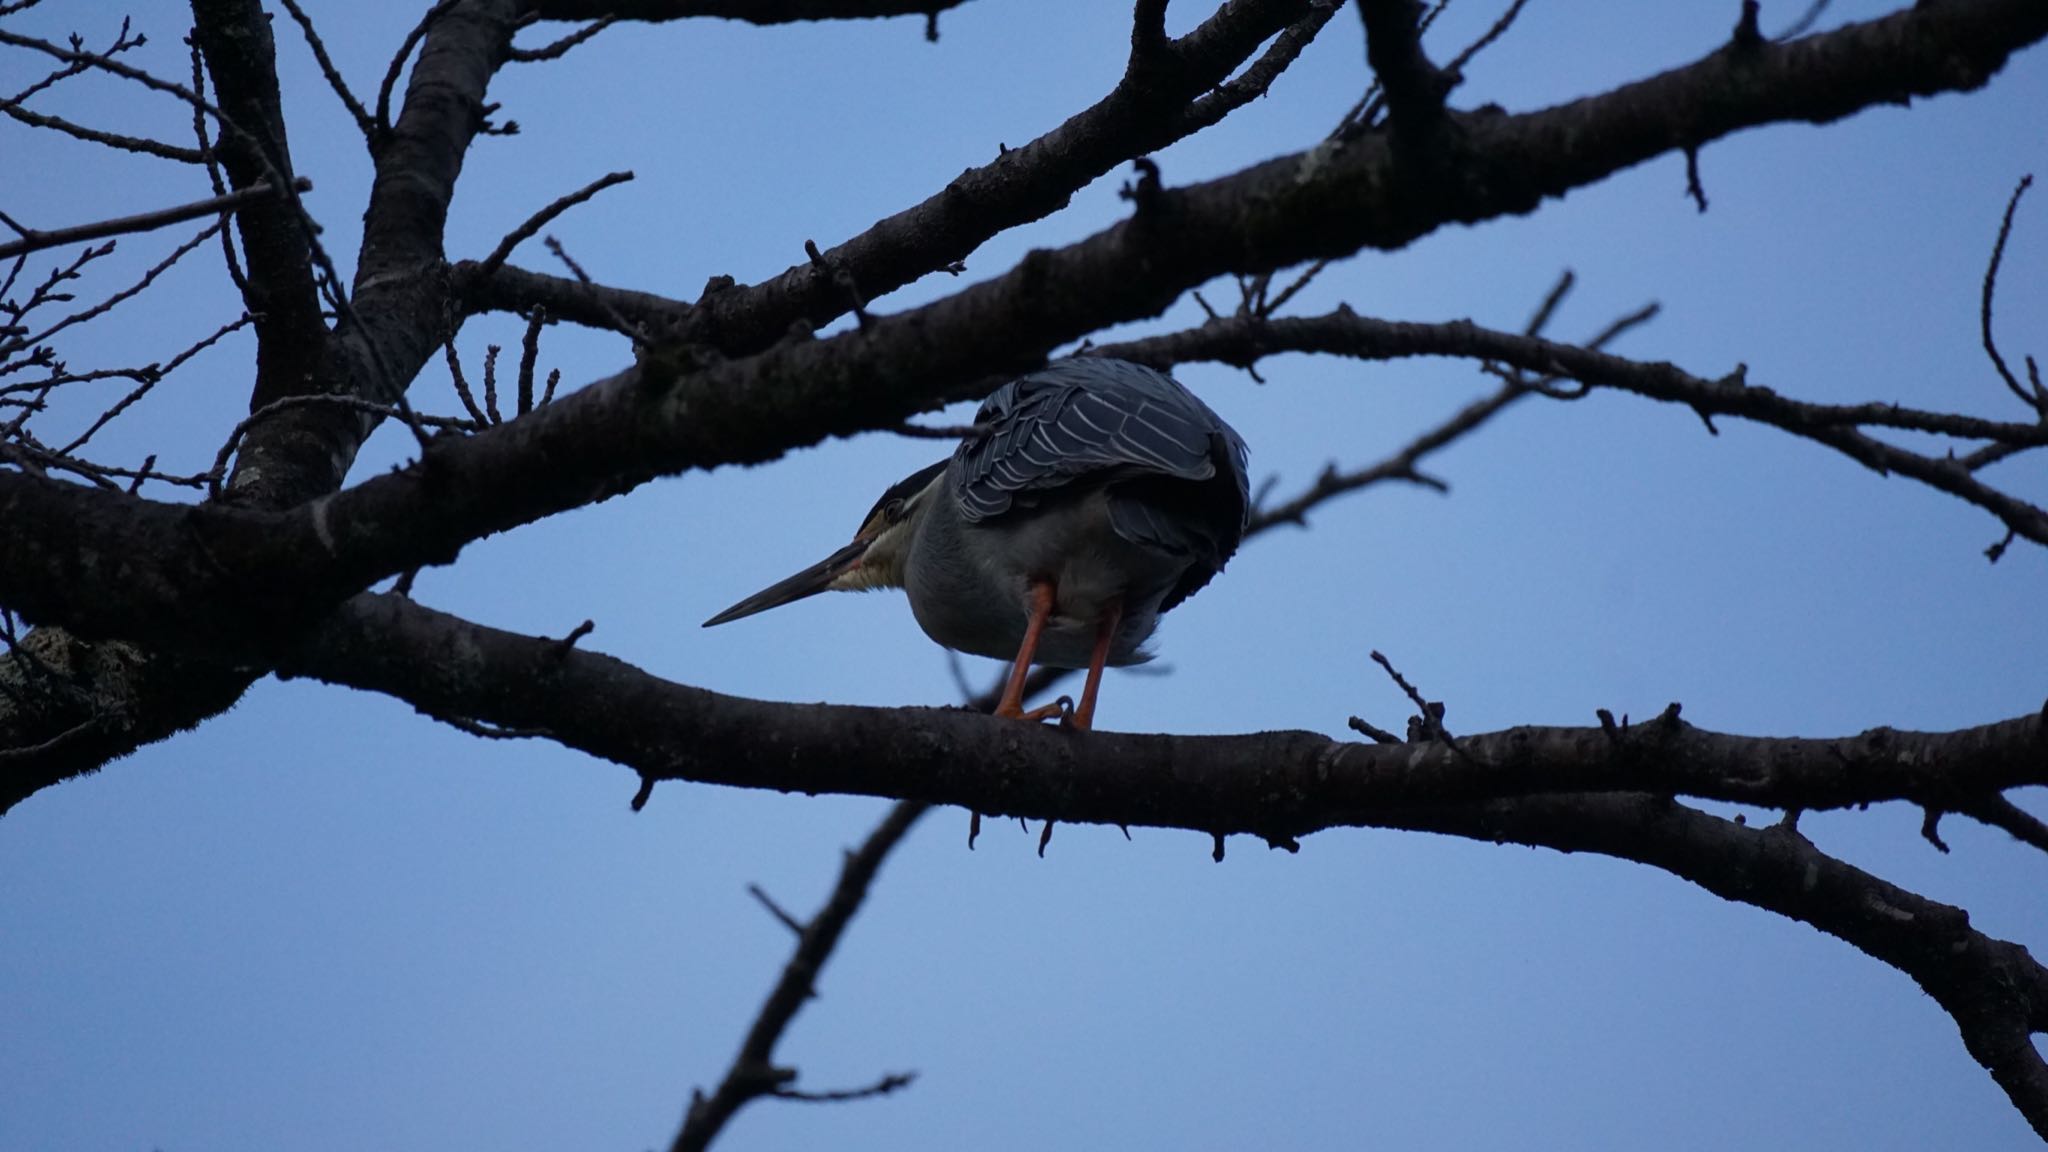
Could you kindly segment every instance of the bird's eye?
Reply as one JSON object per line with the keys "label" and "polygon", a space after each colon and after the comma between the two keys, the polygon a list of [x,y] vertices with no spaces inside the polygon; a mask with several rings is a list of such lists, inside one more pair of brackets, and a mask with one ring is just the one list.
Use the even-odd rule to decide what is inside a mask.
{"label": "bird's eye", "polygon": [[888,501],[884,508],[884,517],[886,522],[893,524],[898,522],[902,519],[904,510],[904,502],[900,497]]}

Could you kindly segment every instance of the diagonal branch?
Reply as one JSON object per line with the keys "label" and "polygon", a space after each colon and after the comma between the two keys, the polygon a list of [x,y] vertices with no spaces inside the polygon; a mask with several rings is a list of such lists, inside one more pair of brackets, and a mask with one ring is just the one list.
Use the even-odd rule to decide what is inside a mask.
{"label": "diagonal branch", "polygon": [[804,1004],[814,996],[817,979],[863,901],[884,860],[930,807],[915,801],[898,801],[857,850],[847,852],[837,882],[823,907],[809,920],[796,926],[798,943],[717,1089],[708,1097],[695,1092],[682,1126],[671,1144],[671,1152],[702,1152],[741,1108],[764,1095],[820,1101],[860,1099],[888,1093],[909,1084],[909,1074],[888,1076],[869,1088],[843,1093],[803,1094],[790,1087],[798,1077],[795,1070],[774,1065],[775,1048]]}
{"label": "diagonal branch", "polygon": [[[848,311],[847,295],[831,269],[843,270],[871,301],[932,272],[954,268],[990,237],[1063,209],[1075,192],[1129,159],[1161,148],[1212,123],[1258,93],[1241,87],[1214,103],[1198,100],[1229,78],[1265,40],[1299,23],[1320,27],[1329,17],[1325,5],[1307,0],[1228,0],[1212,17],[1161,52],[1149,67],[1126,73],[1109,95],[1024,147],[1004,150],[993,162],[964,172],[925,201],[876,223],[860,235],[761,284],[705,293],[681,330],[688,339],[710,344],[729,356],[756,353],[786,336],[795,322],[820,327]],[[525,300],[496,291],[471,265],[457,269],[461,292],[471,310],[494,307],[524,310]],[[610,328],[601,313],[587,321]]]}
{"label": "diagonal branch", "polygon": [[376,124],[365,107],[353,93],[328,53],[324,42],[318,34],[310,17],[297,0],[280,0],[287,11],[297,24],[324,77],[366,140],[374,138]]}
{"label": "diagonal branch", "polygon": [[61,118],[32,111],[11,100],[0,100],[0,113],[30,127],[53,130],[83,141],[126,151],[192,164],[202,163],[206,157],[200,150],[167,144],[153,139],[109,132],[84,126]]}
{"label": "diagonal branch", "polygon": [[477,274],[487,278],[495,274],[518,245],[536,234],[551,221],[569,209],[587,201],[606,188],[635,179],[632,171],[615,171],[553,201],[536,212],[504,237],[496,247],[477,267]]}

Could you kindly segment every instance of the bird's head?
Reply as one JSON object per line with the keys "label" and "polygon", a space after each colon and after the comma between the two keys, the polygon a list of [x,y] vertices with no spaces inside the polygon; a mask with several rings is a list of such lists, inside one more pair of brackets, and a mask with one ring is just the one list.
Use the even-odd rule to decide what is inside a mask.
{"label": "bird's head", "polygon": [[827,590],[846,591],[903,586],[912,535],[930,500],[938,497],[948,461],[942,460],[916,472],[891,486],[869,511],[851,542],[821,561],[745,599],[703,623],[708,627],[750,616]]}

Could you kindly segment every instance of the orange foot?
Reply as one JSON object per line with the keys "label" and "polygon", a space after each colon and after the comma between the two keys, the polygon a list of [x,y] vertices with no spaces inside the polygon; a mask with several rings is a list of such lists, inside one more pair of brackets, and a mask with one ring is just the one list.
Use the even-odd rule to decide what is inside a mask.
{"label": "orange foot", "polygon": [[1027,711],[1020,706],[1005,705],[999,707],[993,714],[1000,717],[1020,719],[1032,722],[1040,722],[1057,718],[1063,727],[1071,726],[1074,714],[1074,702],[1070,697],[1063,695],[1050,703]]}

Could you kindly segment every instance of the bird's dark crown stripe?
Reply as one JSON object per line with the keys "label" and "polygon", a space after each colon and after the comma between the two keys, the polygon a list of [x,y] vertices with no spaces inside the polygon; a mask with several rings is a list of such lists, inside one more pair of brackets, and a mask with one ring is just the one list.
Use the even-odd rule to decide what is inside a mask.
{"label": "bird's dark crown stripe", "polygon": [[942,459],[935,463],[920,469],[888,488],[869,510],[862,523],[867,524],[892,500],[901,498],[907,500],[928,486],[934,477],[945,468],[948,460]]}

